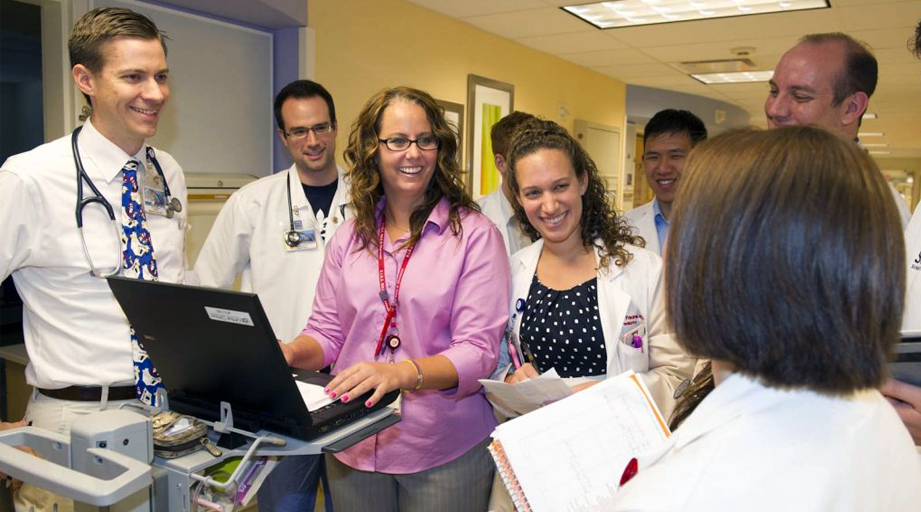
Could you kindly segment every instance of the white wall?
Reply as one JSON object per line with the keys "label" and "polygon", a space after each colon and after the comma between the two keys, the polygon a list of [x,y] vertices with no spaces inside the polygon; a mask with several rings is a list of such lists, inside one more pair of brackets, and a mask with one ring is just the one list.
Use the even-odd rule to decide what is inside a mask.
{"label": "white wall", "polygon": [[[94,0],[88,7],[107,6],[125,7],[149,16],[169,38],[167,42],[171,95],[160,122],[158,133],[150,143],[173,154],[186,172],[223,173],[244,173],[264,176],[272,173],[272,139],[274,135],[272,115],[272,55],[273,37],[271,33],[158,6],[127,0]],[[77,104],[78,109],[82,106],[81,99]]]}

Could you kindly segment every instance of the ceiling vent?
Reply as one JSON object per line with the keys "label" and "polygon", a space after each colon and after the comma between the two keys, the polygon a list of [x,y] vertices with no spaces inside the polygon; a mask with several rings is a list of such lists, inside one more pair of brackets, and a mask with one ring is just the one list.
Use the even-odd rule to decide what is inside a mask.
{"label": "ceiling vent", "polygon": [[757,70],[757,66],[754,61],[748,58],[735,58],[731,59],[725,59],[681,62],[676,65],[686,74],[700,74],[723,73],[744,72]]}
{"label": "ceiling vent", "polygon": [[726,73],[748,72],[758,70],[758,65],[751,59],[756,50],[754,47],[734,47],[730,51],[734,58],[709,60],[680,62],[676,66],[688,75],[701,74]]}

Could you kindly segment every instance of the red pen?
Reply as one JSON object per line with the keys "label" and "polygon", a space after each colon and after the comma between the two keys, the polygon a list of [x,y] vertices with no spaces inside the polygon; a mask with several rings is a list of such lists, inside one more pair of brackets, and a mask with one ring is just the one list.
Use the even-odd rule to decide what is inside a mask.
{"label": "red pen", "polygon": [[620,482],[620,486],[624,485],[636,475],[638,471],[638,461],[634,456],[628,463],[622,475]]}

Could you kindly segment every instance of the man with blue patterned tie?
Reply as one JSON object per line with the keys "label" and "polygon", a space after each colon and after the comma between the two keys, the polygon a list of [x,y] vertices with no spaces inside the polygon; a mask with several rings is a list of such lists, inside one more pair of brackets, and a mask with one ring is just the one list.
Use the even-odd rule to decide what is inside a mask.
{"label": "man with blue patterned tie", "polygon": [[[69,42],[73,79],[93,109],[90,119],[72,134],[7,159],[0,172],[0,280],[11,275],[24,304],[24,336],[30,362],[26,369],[26,381],[34,387],[25,415],[35,426],[67,434],[74,417],[142,398],[148,402],[160,382],[103,277],[114,274],[174,282],[184,281],[184,244],[187,192],[181,169],[171,156],[144,143],[155,134],[162,110],[169,95],[166,49],[161,33],[150,19],[127,9],[101,8],[88,12],[74,26]],[[35,496],[36,489],[23,486],[17,498],[17,509],[25,510],[48,498]],[[46,506],[66,507],[69,501],[51,497]]]}

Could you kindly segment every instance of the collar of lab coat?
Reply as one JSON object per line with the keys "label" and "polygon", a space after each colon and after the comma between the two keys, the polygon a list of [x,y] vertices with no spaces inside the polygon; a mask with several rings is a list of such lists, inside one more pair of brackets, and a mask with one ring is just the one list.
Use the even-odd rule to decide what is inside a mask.
{"label": "collar of lab coat", "polygon": [[713,390],[698,406],[679,428],[674,431],[669,442],[663,448],[645,456],[642,465],[647,468],[671,450],[680,450],[697,439],[729,423],[740,416],[751,415],[774,406],[779,403],[790,399],[791,395],[799,393],[812,393],[805,390],[788,390],[765,386],[755,378],[737,373],[734,373]]}
{"label": "collar of lab coat", "polygon": [[[303,187],[297,172],[296,165],[292,164],[287,171],[288,175],[288,179],[291,187],[291,199],[293,208],[302,209],[307,209],[311,216],[315,215],[312,207],[309,203],[304,192]],[[338,179],[337,189],[330,207],[330,211],[334,211],[340,207],[340,205],[348,203],[347,198],[348,190],[344,169],[337,165]]]}
{"label": "collar of lab coat", "polygon": [[[520,268],[528,269],[531,268],[536,269],[537,264],[543,247],[544,239],[540,238],[534,243],[518,252],[518,264]],[[608,267],[598,271],[598,279],[603,280],[612,281],[624,271],[624,268],[613,263],[613,260]],[[599,246],[603,245],[602,239],[596,239],[594,243],[595,249],[595,253],[596,269],[600,264]]]}

